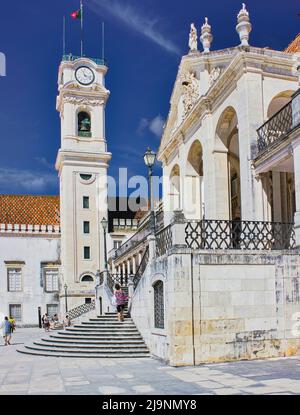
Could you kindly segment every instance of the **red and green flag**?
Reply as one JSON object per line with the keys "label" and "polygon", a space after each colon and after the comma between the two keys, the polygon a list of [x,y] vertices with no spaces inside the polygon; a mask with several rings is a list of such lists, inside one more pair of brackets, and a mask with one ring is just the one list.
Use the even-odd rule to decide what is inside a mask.
{"label": "red and green flag", "polygon": [[78,9],[78,10],[71,13],[71,17],[74,19],[81,19],[82,15],[81,9]]}

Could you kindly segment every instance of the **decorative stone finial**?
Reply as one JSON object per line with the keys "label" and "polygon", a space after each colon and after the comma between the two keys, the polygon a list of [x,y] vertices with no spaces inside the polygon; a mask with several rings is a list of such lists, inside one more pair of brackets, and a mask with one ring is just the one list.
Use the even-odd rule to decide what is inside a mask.
{"label": "decorative stone finial", "polygon": [[189,39],[189,45],[190,51],[191,53],[197,51],[198,51],[198,41],[197,30],[194,24],[195,23],[191,23]]}
{"label": "decorative stone finial", "polygon": [[246,8],[246,7],[245,3],[242,3],[242,8],[238,14],[237,19],[238,23],[236,27],[236,30],[239,35],[241,42],[241,46],[245,46],[245,47],[249,46],[249,35],[252,29],[252,26],[250,22],[249,13]]}
{"label": "decorative stone finial", "polygon": [[208,22],[208,18],[206,16],[205,19],[205,23],[202,25],[201,30],[201,35],[200,40],[203,46],[204,52],[205,53],[209,53],[210,51],[211,44],[213,40],[213,37],[211,31],[211,27]]}

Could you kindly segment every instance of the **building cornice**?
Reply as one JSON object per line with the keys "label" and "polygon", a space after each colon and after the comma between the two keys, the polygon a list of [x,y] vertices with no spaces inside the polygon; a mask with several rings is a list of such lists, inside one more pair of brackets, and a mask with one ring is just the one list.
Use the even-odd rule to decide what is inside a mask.
{"label": "building cornice", "polygon": [[[239,79],[246,73],[256,73],[265,77],[269,77],[294,81],[297,80],[297,73],[296,69],[299,63],[296,58],[292,55],[281,52],[250,47],[246,50],[239,47],[237,48],[227,49],[223,51],[213,52],[208,57],[204,55],[199,56],[183,57],[179,69],[171,99],[171,108],[161,142],[161,146],[158,153],[158,159],[164,163],[173,151],[178,142],[178,136],[187,136],[189,131],[194,124],[196,119],[200,125],[205,115],[209,112],[213,112],[217,106],[229,96],[236,86]],[[177,109],[174,108],[180,95],[180,88],[178,81],[183,71],[194,69],[201,64],[205,65],[209,64],[213,68],[224,63],[230,59],[232,60],[210,87],[205,95],[201,96],[186,118],[182,122],[174,131],[170,131],[177,115]]]}

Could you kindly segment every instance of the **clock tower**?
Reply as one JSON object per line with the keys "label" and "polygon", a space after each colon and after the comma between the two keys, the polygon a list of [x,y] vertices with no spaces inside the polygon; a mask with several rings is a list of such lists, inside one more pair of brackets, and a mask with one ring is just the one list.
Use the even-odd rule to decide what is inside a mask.
{"label": "clock tower", "polygon": [[112,155],[107,150],[107,146],[105,134],[105,107],[110,93],[105,87],[105,78],[107,67],[104,61],[69,55],[65,55],[59,69],[57,107],[61,120],[61,147],[58,152],[55,168],[59,171],[60,187],[61,243],[61,312],[65,313],[64,295],[67,290],[68,310],[89,301],[94,298],[97,270],[104,270],[104,242],[101,221],[103,217],[107,218],[107,168]]}

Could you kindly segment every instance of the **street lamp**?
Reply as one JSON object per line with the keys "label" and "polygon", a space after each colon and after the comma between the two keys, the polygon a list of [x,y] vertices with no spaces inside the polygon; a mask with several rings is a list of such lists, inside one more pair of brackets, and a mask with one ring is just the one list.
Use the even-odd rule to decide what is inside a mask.
{"label": "street lamp", "polygon": [[101,219],[101,224],[103,229],[104,235],[104,251],[105,267],[105,271],[108,271],[107,251],[106,242],[106,234],[108,226],[108,221],[104,216],[102,220]]}
{"label": "street lamp", "polygon": [[65,307],[66,313],[68,313],[68,309],[67,298],[67,288],[68,288],[67,284],[64,285],[65,295]]}
{"label": "street lamp", "polygon": [[153,167],[155,163],[156,159],[156,154],[157,153],[153,152],[149,147],[144,155],[144,161],[146,165],[148,168],[149,184],[150,194],[150,229],[152,234],[155,234],[155,219],[153,201],[152,177],[153,173]]}

